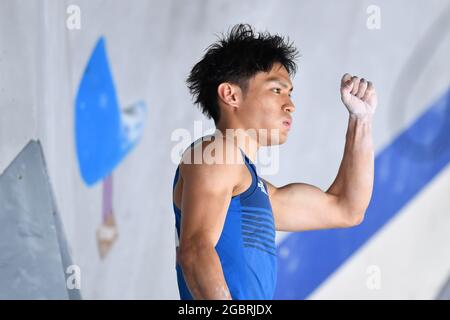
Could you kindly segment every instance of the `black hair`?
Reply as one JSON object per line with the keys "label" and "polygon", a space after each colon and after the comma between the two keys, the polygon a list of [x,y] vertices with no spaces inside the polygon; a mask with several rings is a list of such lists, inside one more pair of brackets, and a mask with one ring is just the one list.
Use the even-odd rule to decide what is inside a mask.
{"label": "black hair", "polygon": [[269,72],[276,61],[285,67],[291,77],[295,74],[297,67],[295,60],[298,55],[298,51],[292,43],[287,39],[278,35],[272,35],[267,32],[255,32],[250,24],[237,24],[226,34],[222,34],[217,41],[208,47],[204,56],[191,70],[186,82],[190,92],[194,98],[194,102],[200,106],[202,113],[211,119],[217,124],[220,118],[220,111],[218,103],[217,88],[222,82],[228,82],[239,85],[245,95],[248,85],[248,80],[259,72]]}

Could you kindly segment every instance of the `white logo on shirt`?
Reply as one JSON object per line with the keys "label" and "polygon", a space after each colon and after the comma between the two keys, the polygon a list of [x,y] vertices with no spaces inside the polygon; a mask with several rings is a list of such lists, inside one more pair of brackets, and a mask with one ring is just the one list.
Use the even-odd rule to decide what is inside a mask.
{"label": "white logo on shirt", "polygon": [[258,180],[258,186],[261,190],[261,191],[267,195],[268,195],[266,191],[262,181],[260,180]]}

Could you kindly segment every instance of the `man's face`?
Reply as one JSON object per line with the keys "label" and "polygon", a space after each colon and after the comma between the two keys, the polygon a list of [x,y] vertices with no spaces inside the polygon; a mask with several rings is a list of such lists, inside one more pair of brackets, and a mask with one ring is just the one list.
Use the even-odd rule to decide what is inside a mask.
{"label": "man's face", "polygon": [[261,146],[270,145],[282,144],[286,141],[292,122],[291,114],[295,108],[291,98],[292,84],[286,68],[279,63],[275,63],[269,73],[259,72],[254,77],[249,80],[248,85],[247,92],[238,113],[241,122],[246,129],[255,129],[256,131],[258,142]]}

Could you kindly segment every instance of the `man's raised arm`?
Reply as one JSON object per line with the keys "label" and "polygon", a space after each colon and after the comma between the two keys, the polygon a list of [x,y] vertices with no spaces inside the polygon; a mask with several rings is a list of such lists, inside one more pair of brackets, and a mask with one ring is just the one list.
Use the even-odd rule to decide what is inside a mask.
{"label": "man's raised arm", "polygon": [[373,188],[374,170],[374,151],[372,139],[372,117],[375,111],[377,103],[377,98],[374,87],[370,82],[345,74],[341,80],[341,98],[349,113],[349,119],[343,158],[337,175],[333,183],[326,192],[314,186],[303,183],[292,183],[279,188],[268,183],[269,194],[274,212],[276,227],[278,231],[295,231],[349,227],[357,225],[363,220],[365,212],[369,204]]}

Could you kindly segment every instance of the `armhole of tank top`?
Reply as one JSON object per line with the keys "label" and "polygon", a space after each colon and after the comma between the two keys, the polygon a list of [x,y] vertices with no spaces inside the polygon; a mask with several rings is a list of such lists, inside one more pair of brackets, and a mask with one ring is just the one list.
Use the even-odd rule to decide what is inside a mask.
{"label": "armhole of tank top", "polygon": [[178,165],[176,170],[173,183],[173,187],[172,189],[174,192],[175,188],[175,187],[180,177],[179,169],[179,165]]}
{"label": "armhole of tank top", "polygon": [[[180,170],[181,158],[180,162],[177,167],[174,178],[173,184],[172,193],[175,191],[175,187],[177,183],[180,178]],[[183,154],[189,149],[190,149],[198,143],[203,140],[204,137],[202,137],[194,141],[184,150],[182,154]],[[176,206],[174,202],[173,201],[173,206],[175,210],[181,213],[181,209]]]}
{"label": "armhole of tank top", "polygon": [[244,162],[251,175],[252,181],[250,185],[247,189],[240,193],[232,197],[231,199],[240,198],[241,200],[247,198],[251,195],[253,194],[257,187],[256,179],[257,180],[256,174],[250,164],[246,159],[246,156],[241,149],[239,149],[244,159]]}
{"label": "armhole of tank top", "polygon": [[[175,191],[175,187],[177,183],[180,178],[181,174],[180,173],[180,166],[181,162],[180,162],[177,167],[176,172],[174,178],[173,184],[172,193]],[[203,141],[207,136],[199,138],[198,139],[194,141],[184,150],[182,154],[184,154],[188,149],[192,149],[192,147]],[[173,206],[175,210],[179,212],[181,215],[181,209],[176,206],[174,202],[173,201]]]}
{"label": "armhole of tank top", "polygon": [[[172,191],[172,195],[174,194],[175,188],[176,185],[180,178],[179,167],[179,165],[178,164],[174,178]],[[174,207],[175,212],[181,212],[181,209],[177,207],[174,201],[172,199],[173,205],[173,209]]]}

